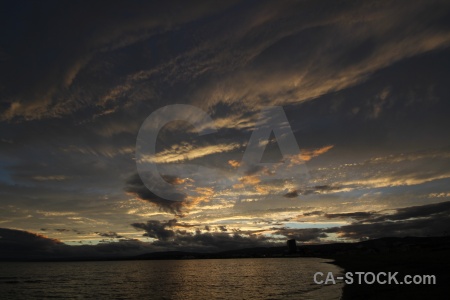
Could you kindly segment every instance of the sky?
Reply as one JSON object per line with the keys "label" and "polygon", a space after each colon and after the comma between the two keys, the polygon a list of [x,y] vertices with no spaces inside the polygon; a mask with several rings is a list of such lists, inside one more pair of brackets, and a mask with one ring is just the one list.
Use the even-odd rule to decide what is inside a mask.
{"label": "sky", "polygon": [[[450,117],[450,3],[446,1],[305,1],[1,1],[0,15],[0,253],[4,258],[16,255],[53,256],[127,255],[166,250],[213,251],[260,246],[285,245],[286,239],[295,238],[299,244],[349,242],[385,237],[449,235],[450,227]],[[150,178],[138,170],[140,165],[156,165],[160,176]],[[143,125],[156,114],[161,130]],[[167,184],[168,189],[153,189],[157,178]],[[146,144],[153,136],[157,142],[154,154]],[[196,123],[202,116],[210,121],[204,124]],[[178,197],[169,199],[167,191]],[[169,113],[157,115],[168,108]]]}

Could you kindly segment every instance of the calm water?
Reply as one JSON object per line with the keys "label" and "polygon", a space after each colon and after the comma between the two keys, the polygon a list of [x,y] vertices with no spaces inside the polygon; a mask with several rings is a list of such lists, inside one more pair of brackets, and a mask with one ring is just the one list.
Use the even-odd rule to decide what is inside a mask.
{"label": "calm water", "polygon": [[340,299],[342,284],[322,286],[313,283],[313,274],[318,271],[325,273],[330,271],[339,274],[342,270],[322,259],[308,258],[268,258],[262,259],[189,260],[157,261],[74,262],[34,263],[0,263],[0,299],[41,299],[45,298],[68,299]]}

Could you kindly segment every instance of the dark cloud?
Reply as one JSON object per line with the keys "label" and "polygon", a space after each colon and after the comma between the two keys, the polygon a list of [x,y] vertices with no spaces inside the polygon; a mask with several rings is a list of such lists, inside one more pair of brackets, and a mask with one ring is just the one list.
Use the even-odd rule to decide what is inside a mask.
{"label": "dark cloud", "polygon": [[313,216],[317,216],[322,215],[325,213],[321,211],[310,211],[312,212],[307,212],[302,214],[302,216],[307,216],[305,217]]}
{"label": "dark cloud", "polygon": [[254,175],[261,172],[265,171],[267,169],[263,166],[257,165],[251,165],[253,166],[248,166],[245,172],[245,175],[250,176],[250,175]]}
{"label": "dark cloud", "polygon": [[370,239],[385,237],[388,236],[392,237],[421,236],[442,236],[450,234],[450,216],[448,212],[445,214],[434,215],[425,218],[415,219],[400,220],[397,222],[380,222],[363,224],[359,223],[324,230],[327,233],[336,233],[341,238],[354,240],[371,238]]}
{"label": "dark cloud", "polygon": [[162,175],[162,178],[166,181],[171,184],[176,184],[174,185],[182,183],[182,179],[176,176],[168,175]]}
{"label": "dark cloud", "polygon": [[176,224],[177,220],[173,219],[166,222],[162,222],[154,220],[147,221],[146,223],[135,223],[131,224],[134,228],[143,230],[145,231],[144,236],[155,238],[159,240],[165,241],[174,237],[175,237],[175,232],[171,229],[166,229],[172,227]]}
{"label": "dark cloud", "polygon": [[298,197],[298,194],[296,190],[289,192],[283,195],[283,197],[290,198],[294,198]]}
{"label": "dark cloud", "polygon": [[355,213],[359,217],[358,222],[338,228],[338,227],[326,230],[326,232],[333,232],[338,233],[340,237],[353,239],[366,238],[377,238],[385,236],[393,236],[397,237],[408,236],[435,236],[448,235],[450,232],[450,202],[442,202],[433,204],[400,208],[391,214]]}
{"label": "dark cloud", "polygon": [[428,218],[436,216],[450,216],[450,202],[443,202],[437,203],[427,205],[406,207],[397,209],[395,214],[389,215],[380,216],[371,222],[391,221],[406,220],[411,219],[424,218]]}
{"label": "dark cloud", "polygon": [[[126,182],[125,191],[133,195],[139,199],[149,202],[154,204],[162,210],[166,212],[172,213],[178,216],[183,216],[183,212],[182,210],[185,204],[181,201],[174,201],[165,199],[160,197],[156,195],[147,188],[143,183],[141,179],[138,174],[133,174]],[[185,197],[183,196],[180,194],[181,197]]]}
{"label": "dark cloud", "polygon": [[113,232],[97,232],[95,233],[102,237],[111,238],[115,238],[119,239],[120,238],[124,238],[124,236],[117,234],[119,233]]}
{"label": "dark cloud", "polygon": [[306,229],[295,229],[287,228],[280,229],[276,232],[287,237],[307,241],[319,241],[319,238],[324,237],[328,234],[334,233],[340,238],[353,240],[368,239],[372,239],[384,237],[427,236],[441,236],[450,234],[450,202],[443,202],[419,206],[415,206],[396,209],[395,212],[388,214],[382,211],[376,212],[361,212],[347,213],[325,214],[326,218],[347,218],[356,219],[352,224],[339,227]]}
{"label": "dark cloud", "polygon": [[351,218],[353,219],[366,221],[372,217],[379,214],[376,214],[372,212],[353,212],[351,213],[337,213],[325,214],[325,217],[330,219],[337,218]]}
{"label": "dark cloud", "polygon": [[284,196],[288,198],[293,198],[299,195],[301,195],[322,194],[333,191],[338,191],[342,188],[336,186],[326,185],[318,185],[320,186],[315,186],[298,190],[291,192],[294,194],[288,193]]}
{"label": "dark cloud", "polygon": [[219,226],[218,225],[218,229],[223,232],[228,231],[226,227],[227,226],[221,226],[223,225]]}
{"label": "dark cloud", "polygon": [[271,245],[270,238],[256,234],[256,232],[243,232],[239,230],[234,230],[230,234],[225,226],[218,226],[219,231],[215,232],[208,231],[202,232],[198,229],[192,233],[185,230],[173,229],[179,226],[177,220],[173,219],[168,221],[160,222],[162,221],[151,220],[144,223],[133,223],[131,226],[145,231],[144,236],[155,238],[153,245],[170,249],[186,249],[200,251],[217,251],[234,249],[261,246],[266,246]]}
{"label": "dark cloud", "polygon": [[[146,3],[136,3],[124,6],[117,1],[106,4],[102,2],[91,4],[79,2],[67,6],[57,2],[47,2],[37,3],[26,0],[21,7],[10,3],[2,11],[9,11],[3,15],[2,35],[5,47],[1,49],[8,59],[4,60],[0,77],[5,84],[3,92],[7,97],[9,104],[4,111],[3,118],[15,118],[36,119],[70,114],[83,108],[86,100],[78,91],[80,84],[90,91],[83,96],[95,101],[90,93],[98,93],[104,85],[101,80],[97,80],[97,87],[84,80],[87,74],[97,67],[95,61],[96,54],[103,54],[108,61],[108,52],[116,51],[150,38],[155,35],[171,30],[175,26],[209,15],[226,7],[231,4],[214,4],[202,1],[187,6],[181,1],[172,1],[168,4],[150,2]],[[118,69],[114,76],[123,76]],[[80,24],[79,19],[83,15],[84,23]],[[17,20],[20,20],[21,26],[15,26]],[[48,26],[49,22],[60,26]],[[21,85],[26,85],[28,89],[22,89]],[[106,78],[111,79],[106,73]]]}

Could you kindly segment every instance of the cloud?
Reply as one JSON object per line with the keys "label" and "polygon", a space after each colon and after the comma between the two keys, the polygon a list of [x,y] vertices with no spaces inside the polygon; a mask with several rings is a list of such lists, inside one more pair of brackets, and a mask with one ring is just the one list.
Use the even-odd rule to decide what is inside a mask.
{"label": "cloud", "polygon": [[73,216],[78,214],[74,212],[64,211],[49,211],[37,210],[36,213],[41,214],[47,217],[60,216]]}
{"label": "cloud", "polygon": [[192,179],[186,180],[175,176],[167,175],[163,175],[163,178],[170,183],[176,185],[188,184],[188,189],[192,193],[182,193],[175,190],[172,194],[174,200],[170,200],[157,196],[144,185],[138,174],[134,174],[128,178],[125,184],[125,192],[137,198],[137,199],[151,203],[157,206],[162,211],[173,214],[178,217],[185,217],[190,210],[202,202],[209,202],[214,193],[214,187],[198,187],[191,185]]}
{"label": "cloud", "polygon": [[431,193],[427,196],[430,198],[439,198],[450,197],[450,192],[444,193],[446,192],[441,192],[443,193]]}
{"label": "cloud", "polygon": [[[287,19],[296,18],[291,27],[282,33],[275,31],[280,21],[277,14],[264,25],[271,24],[274,31],[267,46],[257,39],[259,31],[255,30],[251,38],[261,43],[254,47],[255,61],[259,63],[251,64],[244,69],[233,73],[197,94],[195,98],[200,99],[212,107],[218,103],[229,103],[240,101],[246,104],[249,109],[257,109],[264,105],[286,105],[316,98],[324,94],[339,91],[364,81],[368,75],[398,61],[421,53],[448,46],[450,38],[448,31],[430,30],[428,21],[438,23],[439,17],[444,14],[430,4],[420,1],[406,11],[397,5],[385,3],[377,9],[372,8],[371,2],[344,8],[328,7],[327,11],[320,14],[315,13],[317,8],[312,2],[292,3],[292,11],[311,12],[314,18],[299,18],[295,13],[282,15]],[[424,8],[434,12],[432,17],[421,19],[422,23],[416,26],[410,26]],[[261,33],[271,30],[261,26]],[[443,24],[433,24],[437,27]]]}
{"label": "cloud", "polygon": [[344,182],[340,183],[345,186],[357,186],[367,188],[395,187],[396,186],[406,186],[417,185],[437,180],[445,179],[450,177],[450,172],[446,172],[448,173],[432,176],[430,174],[422,173],[401,174],[401,176],[394,174],[391,176],[377,177],[373,178],[359,179]]}
{"label": "cloud", "polygon": [[320,242],[324,239],[329,240],[332,235],[336,236],[332,239],[336,241],[341,239],[351,241],[389,237],[424,236],[441,236],[450,234],[450,202],[443,202],[417,206],[405,207],[387,211],[383,210],[379,211],[363,212],[335,213],[327,213],[325,214],[321,211],[313,211],[302,215],[306,217],[311,216],[323,216],[328,219],[337,219],[354,220],[349,224],[338,227],[320,228],[273,228],[275,234],[280,234],[288,238],[294,238],[300,241],[309,242]]}
{"label": "cloud", "polygon": [[143,183],[141,179],[137,173],[128,178],[126,182],[125,191],[141,200],[146,201],[155,205],[163,211],[171,213],[178,216],[183,216],[183,207],[187,204],[182,202],[186,200],[185,196],[179,193],[179,196],[182,201],[175,201],[165,199],[158,196],[151,192]]}
{"label": "cloud", "polygon": [[289,192],[283,195],[283,197],[290,198],[294,198],[298,197],[298,194],[296,190]]}
{"label": "cloud", "polygon": [[[9,107],[2,113],[0,119],[7,120],[18,118],[29,120],[60,117],[86,108],[86,97],[94,101],[93,93],[99,91],[90,85],[84,96],[78,94],[79,83],[85,83],[85,75],[97,67],[95,59],[102,55],[123,49],[158,34],[170,32],[180,25],[218,12],[234,3],[211,4],[207,2],[199,1],[174,13],[179,4],[178,1],[171,1],[170,6],[152,3],[143,3],[125,6],[113,2],[106,10],[102,4],[89,5],[89,10],[84,3],[78,3],[71,7],[71,13],[67,12],[66,8],[57,3],[39,3],[40,11],[47,11],[44,19],[34,14],[21,30],[24,40],[14,42],[6,51],[13,51],[16,47],[27,48],[15,52],[14,60],[9,60],[2,72],[2,77],[8,78]],[[46,57],[49,48],[61,54],[49,61]],[[23,11],[13,9],[9,12],[19,18],[24,18]],[[32,49],[35,63],[30,67],[29,49]],[[63,30],[45,26],[49,20]],[[84,24],[80,26],[79,15],[84,15]],[[17,81],[28,86],[26,90],[17,85]],[[41,40],[41,36],[52,36],[52,39]],[[50,5],[58,8],[50,9]],[[133,14],[133,18],[126,17]]]}
{"label": "cloud", "polygon": [[425,150],[407,153],[393,154],[386,156],[373,157],[365,162],[367,164],[377,164],[392,163],[413,162],[418,160],[431,159],[446,159],[450,158],[450,152],[446,149],[429,149]]}
{"label": "cloud", "polygon": [[[8,85],[8,106],[2,115],[3,121],[18,118],[32,119],[60,117],[96,105],[100,107],[111,103],[122,96],[136,95],[139,84],[155,77],[164,83],[178,83],[197,79],[202,76],[209,77],[199,88],[189,92],[184,99],[212,108],[221,103],[240,103],[253,110],[268,105],[286,105],[316,98],[330,92],[342,90],[365,80],[367,76],[400,60],[448,46],[450,38],[443,21],[448,4],[441,2],[434,5],[425,1],[417,1],[406,10],[402,4],[384,3],[374,8],[373,1],[338,7],[329,4],[325,10],[312,1],[279,3],[260,3],[250,9],[241,5],[239,10],[229,10],[236,2],[229,2],[219,5],[201,1],[184,8],[181,12],[173,13],[177,1],[166,4],[142,3],[124,7],[116,3],[106,11],[100,4],[90,7],[91,14],[85,17],[85,25],[79,26],[77,16],[87,11],[83,3],[73,6],[70,16],[49,12],[46,18],[62,24],[63,31],[50,28],[37,18],[24,29],[28,35],[34,33],[36,37],[28,40],[40,62],[24,78],[29,89],[23,91],[15,84]],[[200,37],[191,41],[183,40],[182,47],[166,47],[159,60],[149,63],[142,54],[141,68],[135,68],[137,50],[131,58],[127,50],[144,48],[141,42],[162,36],[162,47],[179,32],[180,25],[183,34]],[[25,50],[17,53],[19,57],[9,64],[3,76],[12,84],[29,67],[29,54]],[[53,47],[62,55],[52,62],[45,60],[46,50]],[[111,73],[127,62],[131,65],[130,71],[117,70],[116,78],[112,79]],[[95,88],[89,81],[100,74],[105,76],[105,82],[99,82]],[[192,22],[212,15],[216,16],[205,21],[208,25],[201,27]],[[133,18],[117,17],[117,11],[133,14]],[[37,36],[56,36],[55,40],[41,41]],[[118,62],[111,59],[110,54],[117,58]],[[12,54],[12,49],[1,49]],[[424,16],[421,12],[425,10],[430,12]],[[44,9],[48,4],[39,4]],[[108,106],[106,110],[117,109]]]}
{"label": "cloud", "polygon": [[371,222],[390,221],[406,220],[410,219],[425,218],[434,217],[432,216],[441,215],[450,216],[450,202],[442,202],[440,203],[435,203],[426,205],[418,206],[413,206],[401,208],[397,209],[395,213],[382,216],[380,216]]}
{"label": "cloud", "polygon": [[124,236],[117,234],[119,233],[113,232],[109,231],[111,232],[97,232],[95,233],[102,237],[110,238],[114,238],[118,239],[120,238],[124,238]]}
{"label": "cloud", "polygon": [[175,232],[174,231],[170,229],[166,229],[167,227],[171,228],[178,221],[175,219],[168,221],[164,223],[163,223],[159,221],[150,220],[152,221],[147,221],[147,223],[134,223],[130,225],[134,227],[134,228],[143,230],[145,231],[144,236],[155,238],[159,240],[165,241],[175,236]]}
{"label": "cloud", "polygon": [[330,185],[318,185],[316,186],[303,188],[295,191],[297,195],[304,195],[321,194],[325,194],[337,192],[341,191],[344,189],[342,187]]}
{"label": "cloud", "polygon": [[388,236],[393,237],[420,236],[437,236],[448,235],[450,228],[449,224],[450,218],[448,213],[445,215],[441,214],[420,219],[414,220],[403,220],[399,222],[381,222],[365,224],[359,224],[357,223],[344,226],[341,228],[333,228],[325,230],[326,233],[335,233],[341,238],[354,240],[370,238],[371,239],[384,237]]}
{"label": "cloud", "polygon": [[[16,228],[59,228],[63,225],[88,233],[94,225],[99,233],[126,232],[128,224],[143,221],[134,218],[170,218],[169,214],[200,222],[229,217],[229,233],[240,224],[236,216],[246,215],[244,223],[263,216],[280,224],[308,210],[323,212],[304,218],[329,222],[371,222],[387,209],[446,199],[449,179],[448,119],[449,35],[447,16],[449,5],[446,1],[348,2],[338,6],[327,0],[323,3],[311,1],[241,3],[227,2],[216,8],[217,3],[199,2],[186,6],[183,2],[121,4],[113,1],[106,10],[104,4],[95,4],[87,10],[84,3],[76,4],[69,10],[61,3],[41,3],[31,12],[13,7],[7,9],[9,16],[0,30],[4,41],[1,51],[0,86],[1,153],[0,165],[1,223]],[[158,197],[146,188],[135,173],[134,151],[138,129],[147,116],[156,109],[174,103],[193,104],[204,108],[213,118],[219,132],[199,138],[186,123],[158,136],[159,154],[150,158],[162,163],[189,160],[213,168],[187,176],[170,176],[173,172],[162,172],[166,181],[181,189],[192,189],[191,195],[178,194],[179,203]],[[295,161],[307,165],[312,180],[300,179],[298,164],[276,173],[260,166],[240,166],[239,162],[261,107],[282,104],[302,152]],[[75,236],[74,231],[51,232],[66,241]],[[248,167],[245,174],[235,174],[238,167]],[[127,241],[130,246],[145,247],[134,241]],[[375,214],[365,219],[364,209]],[[287,175],[276,182],[273,175]],[[189,230],[179,226],[170,230]],[[23,26],[16,27],[17,19]],[[48,27],[48,22],[59,26]]]}
{"label": "cloud", "polygon": [[357,240],[364,238],[378,238],[388,236],[396,237],[415,236],[437,236],[448,235],[450,231],[450,202],[444,202],[425,205],[400,208],[396,209],[395,212],[388,214],[384,212],[368,213],[363,212],[351,214],[348,216],[358,220],[354,223],[340,227],[336,227],[324,230],[327,233],[336,233],[340,238]]}
{"label": "cloud", "polygon": [[327,152],[333,148],[335,146],[333,145],[328,145],[330,146],[325,146],[321,148],[311,150],[303,149],[299,152],[301,152],[297,158],[298,161],[299,159],[299,162],[303,162],[311,160],[311,159]]}
{"label": "cloud", "polygon": [[374,216],[374,213],[370,212],[352,212],[350,213],[330,213],[325,214],[325,217],[331,219],[338,218],[345,219],[349,218],[359,220],[363,220],[367,221],[370,218]]}
{"label": "cloud", "polygon": [[201,232],[200,230],[190,231],[175,229],[178,225],[176,219],[166,221],[160,221],[152,220],[145,223],[136,223],[130,224],[134,227],[146,231],[143,235],[157,239],[153,245],[170,249],[182,249],[190,251],[220,251],[243,248],[267,246],[273,245],[273,242],[269,242],[270,238],[263,235],[259,235],[254,232],[247,233],[236,230],[229,232],[225,226],[218,226],[219,231],[213,232],[206,230],[206,232]]}
{"label": "cloud", "polygon": [[153,156],[143,155],[143,162],[164,163],[170,163],[183,161],[187,160],[191,160],[211,155],[216,154],[227,152],[240,148],[242,146],[238,143],[224,144],[213,145],[209,145],[198,147],[194,147],[194,145],[188,143],[181,145],[174,145],[169,149],[164,150],[160,152]]}
{"label": "cloud", "polygon": [[218,226],[218,229],[223,232],[226,231],[228,231],[226,227],[227,226]]}
{"label": "cloud", "polygon": [[[242,231],[238,229],[228,229],[226,225],[216,225],[214,232],[212,225],[204,226],[200,224],[196,225],[183,223],[179,223],[176,219],[165,221],[150,220],[145,223],[135,223],[131,224],[134,228],[145,231],[144,236],[155,238],[153,245],[170,249],[180,249],[192,251],[220,251],[260,246],[268,246],[273,245],[274,241],[267,236],[261,234],[265,230],[247,231]],[[200,228],[204,228],[203,232]]]}
{"label": "cloud", "polygon": [[120,146],[118,145],[114,147],[110,145],[104,145],[100,144],[100,145],[82,147],[78,147],[73,145],[67,146],[60,150],[68,153],[72,152],[79,153],[84,155],[101,156],[109,158],[113,158],[117,156],[124,155],[129,155],[135,152],[133,146]]}
{"label": "cloud", "polygon": [[313,211],[309,212],[306,212],[301,215],[307,217],[312,216],[319,216],[324,214],[324,212],[320,211]]}
{"label": "cloud", "polygon": [[314,170],[309,171],[315,181],[323,186],[323,188],[311,189],[306,188],[298,192],[303,194],[347,192],[351,191],[413,186],[423,185],[428,183],[442,181],[448,179],[450,176],[448,169],[449,164],[448,153],[446,149],[431,149],[424,151],[399,153],[386,156],[376,156],[365,160],[361,162],[347,163],[336,165],[331,164],[325,167],[321,167]]}
{"label": "cloud", "polygon": [[240,178],[239,177],[239,181],[244,185],[256,185],[261,182],[261,179],[256,175],[247,175]]}
{"label": "cloud", "polygon": [[228,163],[231,167],[236,168],[238,168],[240,166],[240,162],[239,162],[235,160],[229,160]]}
{"label": "cloud", "polygon": [[185,183],[186,183],[186,179],[183,179],[176,176],[166,175],[162,175],[163,179],[169,183],[175,185],[179,185]]}

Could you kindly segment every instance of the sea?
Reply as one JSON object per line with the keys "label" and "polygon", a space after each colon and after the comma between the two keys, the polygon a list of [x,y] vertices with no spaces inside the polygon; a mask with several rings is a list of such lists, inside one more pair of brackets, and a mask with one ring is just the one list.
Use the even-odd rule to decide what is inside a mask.
{"label": "sea", "polygon": [[320,285],[314,283],[313,277],[316,272],[326,273],[331,272],[336,276],[342,275],[343,270],[335,265],[329,264],[330,260],[315,258],[243,258],[239,259],[213,259],[167,260],[60,262],[0,262],[0,299],[196,299],[340,299],[342,293],[343,283]]}

